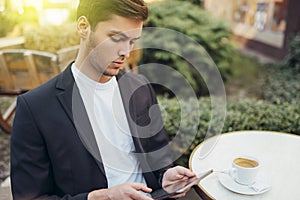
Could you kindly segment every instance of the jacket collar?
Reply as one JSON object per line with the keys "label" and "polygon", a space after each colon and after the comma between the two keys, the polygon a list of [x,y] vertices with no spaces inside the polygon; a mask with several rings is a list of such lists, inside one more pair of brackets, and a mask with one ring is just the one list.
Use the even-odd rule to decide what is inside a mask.
{"label": "jacket collar", "polygon": [[96,161],[99,168],[105,177],[105,173],[101,157],[95,137],[85,108],[77,86],[74,78],[72,74],[71,67],[73,63],[70,63],[66,69],[58,77],[56,88],[60,91],[57,93],[57,97],[65,111],[75,127],[78,135],[81,141],[90,154],[93,156]]}
{"label": "jacket collar", "polygon": [[[102,160],[94,134],[85,108],[77,86],[71,70],[72,62],[68,66],[62,73],[58,78],[57,82],[56,87],[59,91],[57,95],[58,98],[63,107],[76,128],[79,136],[81,140],[85,147],[96,160],[101,171],[105,174],[104,168],[102,164]],[[127,76],[125,71],[120,70],[116,78],[118,82],[119,87],[124,106],[125,112],[127,117],[130,130],[133,136],[138,136],[138,131],[135,123],[131,120],[132,116],[129,113],[135,113],[137,103],[131,95],[132,90],[137,87],[136,84],[132,83],[130,76]],[[138,137],[133,137],[133,139],[136,149],[140,153],[144,153],[143,145],[142,144]],[[143,155],[142,157],[137,159],[145,159]],[[76,112],[73,110],[76,109]]]}

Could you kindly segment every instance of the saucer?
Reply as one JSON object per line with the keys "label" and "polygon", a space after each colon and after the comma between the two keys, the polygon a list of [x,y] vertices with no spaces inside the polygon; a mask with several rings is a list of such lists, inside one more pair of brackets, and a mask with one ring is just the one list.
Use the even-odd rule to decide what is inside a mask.
{"label": "saucer", "polygon": [[271,184],[267,180],[265,175],[261,173],[257,175],[256,181],[255,179],[257,185],[261,184],[262,185],[266,185],[266,187],[262,190],[258,191],[254,189],[250,186],[244,185],[242,185],[236,182],[229,174],[225,173],[220,173],[218,176],[218,178],[220,182],[224,187],[233,192],[246,195],[256,195],[264,193],[270,190],[271,188]]}

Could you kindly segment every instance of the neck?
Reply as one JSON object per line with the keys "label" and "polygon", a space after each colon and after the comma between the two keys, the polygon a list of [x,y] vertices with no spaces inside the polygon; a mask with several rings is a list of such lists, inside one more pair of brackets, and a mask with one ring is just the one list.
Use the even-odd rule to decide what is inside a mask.
{"label": "neck", "polygon": [[83,51],[82,48],[84,47],[80,46],[78,54],[75,60],[75,66],[84,74],[91,79],[100,83],[104,83],[110,80],[112,77],[101,74],[92,67],[91,67],[92,65],[87,58],[89,56],[84,52],[89,52],[87,51]]}
{"label": "neck", "polygon": [[112,76],[107,76],[102,74],[98,80],[99,83],[104,83],[109,81],[110,79],[111,81]]}
{"label": "neck", "polygon": [[84,74],[91,79],[97,82],[102,83],[108,82],[112,77],[113,76],[108,76],[101,74],[92,67],[87,67],[91,65],[87,65],[87,63],[81,64],[80,66],[80,62],[76,62],[75,60],[75,66]]}

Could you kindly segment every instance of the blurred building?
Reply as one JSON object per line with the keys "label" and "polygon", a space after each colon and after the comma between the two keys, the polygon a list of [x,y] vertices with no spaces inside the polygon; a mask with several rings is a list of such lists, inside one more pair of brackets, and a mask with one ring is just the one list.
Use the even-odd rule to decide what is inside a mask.
{"label": "blurred building", "polygon": [[213,15],[219,18],[225,19],[233,26],[232,30],[236,38],[241,44],[258,51],[264,54],[281,60],[286,55],[290,37],[291,37],[300,31],[300,0],[204,0],[204,8],[209,11]]}

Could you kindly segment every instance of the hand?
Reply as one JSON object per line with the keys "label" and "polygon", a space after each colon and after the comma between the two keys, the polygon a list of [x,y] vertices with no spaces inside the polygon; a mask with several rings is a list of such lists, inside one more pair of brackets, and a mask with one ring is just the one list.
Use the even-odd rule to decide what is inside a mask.
{"label": "hand", "polygon": [[149,188],[143,184],[139,183],[125,183],[120,185],[119,185],[106,189],[102,189],[93,191],[88,194],[88,200],[121,200],[119,199],[126,200],[133,200],[137,199],[142,200],[153,200],[149,197],[138,191],[144,191],[142,192],[150,193],[153,189]]}
{"label": "hand", "polygon": [[[166,188],[177,182],[185,180],[197,176],[193,172],[188,169],[181,166],[178,166],[171,168],[166,171],[163,176],[162,183],[162,187],[165,188]],[[173,198],[179,198],[185,196],[187,192],[188,192],[190,188],[186,191],[184,191],[184,192],[177,195],[170,197]]]}

